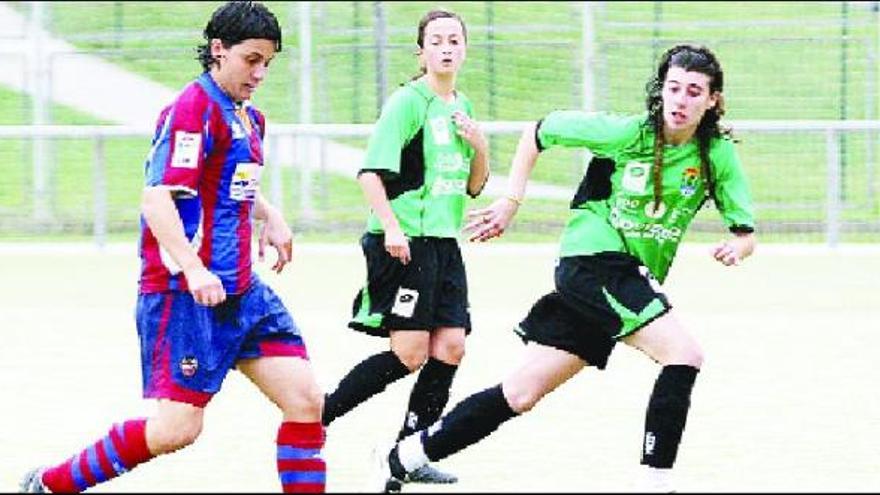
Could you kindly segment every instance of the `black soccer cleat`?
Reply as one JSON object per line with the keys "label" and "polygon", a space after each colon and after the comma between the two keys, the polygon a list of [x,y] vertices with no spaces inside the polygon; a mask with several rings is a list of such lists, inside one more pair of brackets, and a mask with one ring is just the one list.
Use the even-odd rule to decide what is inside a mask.
{"label": "black soccer cleat", "polygon": [[453,484],[458,482],[458,478],[453,474],[441,471],[428,464],[426,464],[406,474],[405,480],[412,483],[435,484]]}

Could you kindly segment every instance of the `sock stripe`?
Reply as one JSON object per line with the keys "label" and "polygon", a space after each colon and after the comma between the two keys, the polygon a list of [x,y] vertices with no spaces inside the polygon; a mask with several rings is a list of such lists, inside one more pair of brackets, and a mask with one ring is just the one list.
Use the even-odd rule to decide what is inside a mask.
{"label": "sock stripe", "polygon": [[320,471],[283,471],[279,473],[281,481],[284,485],[301,483],[322,484],[326,483],[326,472]]}
{"label": "sock stripe", "polygon": [[94,481],[93,485],[107,480],[107,479],[100,465],[98,460],[95,446],[93,445],[86,450],[85,455],[89,473]]}
{"label": "sock stripe", "polygon": [[283,459],[287,460],[292,459],[306,459],[320,457],[321,453],[321,449],[307,449],[284,445],[279,445],[277,455],[278,459]]}
{"label": "sock stripe", "polygon": [[294,470],[313,471],[326,470],[326,464],[324,460],[319,458],[313,458],[311,459],[291,459],[285,460],[279,459],[277,462],[277,467],[278,471],[289,471]]}
{"label": "sock stripe", "polygon": [[103,440],[96,443],[95,446],[99,467],[104,477],[104,481],[113,477],[116,475],[106,453]]}
{"label": "sock stripe", "polygon": [[75,455],[71,460],[71,472],[72,478],[79,492],[82,492],[90,486],[87,482],[82,473],[80,465],[81,457],[80,455]]}
{"label": "sock stripe", "polygon": [[119,455],[116,446],[116,442],[109,436],[103,439],[102,443],[112,466],[117,475],[124,473],[126,469]]}
{"label": "sock stripe", "polygon": [[325,493],[325,485],[320,483],[291,483],[289,484],[283,484],[283,489],[285,493]]}

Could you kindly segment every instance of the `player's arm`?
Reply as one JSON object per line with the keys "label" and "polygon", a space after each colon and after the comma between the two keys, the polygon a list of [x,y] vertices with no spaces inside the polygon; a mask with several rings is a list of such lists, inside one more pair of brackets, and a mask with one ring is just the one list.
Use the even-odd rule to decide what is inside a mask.
{"label": "player's arm", "polygon": [[408,241],[405,236],[393,211],[381,178],[377,172],[363,171],[358,176],[358,181],[369,205],[379,220],[385,233],[385,250],[393,257],[398,259],[404,264],[408,264],[411,258]]}
{"label": "player's arm", "polygon": [[524,197],[527,183],[539,155],[536,131],[538,123],[530,123],[524,130],[519,141],[514,155],[508,180],[507,194],[502,198],[498,199],[486,208],[473,210],[468,213],[469,223],[465,227],[465,231],[471,232],[470,241],[478,240],[482,242],[502,235],[517,211]]}
{"label": "player's arm", "polygon": [[204,305],[213,306],[225,300],[226,294],[221,282],[217,276],[207,270],[193,247],[187,239],[170,188],[159,185],[146,187],[143,192],[141,208],[145,221],[161,246],[183,270],[190,291],[197,302]]}
{"label": "player's arm", "polygon": [[254,218],[262,222],[259,238],[258,249],[259,260],[263,261],[265,257],[265,248],[267,244],[275,248],[278,256],[272,270],[280,274],[286,264],[292,262],[292,232],[280,211],[269,203],[259,191],[255,199]]}
{"label": "player's arm", "polygon": [[456,132],[471,146],[474,151],[474,155],[471,160],[469,176],[467,186],[467,193],[472,197],[477,197],[483,189],[489,176],[489,149],[487,140],[479,125],[464,112],[460,111],[456,111],[453,115],[453,120],[456,125]]}
{"label": "player's arm", "polygon": [[753,253],[756,243],[754,232],[755,223],[750,190],[736,150],[732,143],[724,141],[715,147],[710,157],[716,166],[717,180],[715,191],[716,206],[732,235],[711,248],[710,253],[718,261],[727,266],[737,265]]}

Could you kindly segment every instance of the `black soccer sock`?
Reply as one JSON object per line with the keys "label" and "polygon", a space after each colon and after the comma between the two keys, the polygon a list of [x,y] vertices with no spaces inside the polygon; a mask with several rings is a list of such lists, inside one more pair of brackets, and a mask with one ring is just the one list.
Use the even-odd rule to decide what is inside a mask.
{"label": "black soccer sock", "polygon": [[437,461],[449,456],[486,437],[497,429],[501,424],[518,415],[509,405],[503,394],[501,384],[472,395],[458,404],[436,424],[421,432],[421,439],[425,454],[432,461]]}
{"label": "black soccer sock", "polygon": [[649,402],[646,415],[641,464],[656,468],[671,468],[674,464],[689,410],[691,393],[699,369],[688,365],[668,365],[663,368],[656,381]]}
{"label": "black soccer sock", "polygon": [[421,370],[411,393],[408,407],[404,422],[397,439],[400,440],[416,431],[426,428],[438,420],[449,399],[451,385],[458,366],[446,363],[431,357]]}
{"label": "black soccer sock", "polygon": [[341,380],[336,390],[326,396],[322,418],[323,425],[327,426],[335,419],[347,413],[361,403],[384,390],[390,384],[408,375],[410,371],[392,351],[386,351],[369,357],[358,364]]}

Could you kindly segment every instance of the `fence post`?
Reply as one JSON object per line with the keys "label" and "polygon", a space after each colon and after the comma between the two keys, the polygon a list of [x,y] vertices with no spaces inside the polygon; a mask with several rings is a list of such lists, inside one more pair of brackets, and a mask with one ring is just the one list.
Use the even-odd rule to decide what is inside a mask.
{"label": "fence post", "polygon": [[387,84],[387,30],[384,4],[378,1],[374,3],[374,27],[376,62],[376,107],[377,105],[376,117],[378,117],[385,99]]}
{"label": "fence post", "polygon": [[93,205],[94,215],[93,233],[96,245],[101,249],[106,245],[107,228],[107,186],[105,160],[104,138],[98,134],[95,138],[94,157],[93,185],[94,191]]}
{"label": "fence post", "polygon": [[[48,66],[50,58],[45,50],[44,29],[47,2],[33,1],[31,5],[28,32],[31,50],[28,62],[30,83],[32,90],[32,125],[45,125],[49,123],[49,99],[50,83]],[[53,216],[49,186],[50,165],[49,140],[44,137],[33,137],[32,142],[33,188],[33,217],[39,223],[51,221]]]}
{"label": "fence post", "polygon": [[[300,123],[306,124],[312,122],[312,110],[311,103],[313,98],[312,89],[312,41],[311,18],[311,2],[306,1],[300,3],[299,20],[300,50]],[[311,163],[314,156],[312,152],[312,142],[314,138],[310,136],[299,136],[295,141],[300,158],[300,196],[301,214],[305,223],[309,223],[315,218],[311,193]]]}
{"label": "fence post", "polygon": [[842,205],[841,184],[841,161],[839,141],[841,137],[835,130],[828,128],[826,132],[827,170],[826,215],[826,241],[829,247],[834,247],[839,243],[840,227],[840,221]]}

